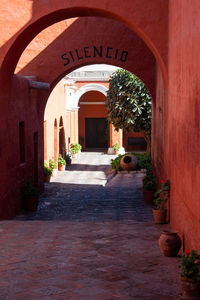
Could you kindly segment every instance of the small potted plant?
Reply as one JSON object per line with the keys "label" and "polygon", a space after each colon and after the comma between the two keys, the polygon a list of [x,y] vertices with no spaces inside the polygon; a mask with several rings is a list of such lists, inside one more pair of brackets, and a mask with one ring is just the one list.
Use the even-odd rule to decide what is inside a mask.
{"label": "small potted plant", "polygon": [[66,163],[67,165],[71,165],[71,160],[72,162],[71,156],[68,152],[68,155],[66,152],[65,157]]}
{"label": "small potted plant", "polygon": [[152,171],[147,171],[146,174],[143,179],[143,192],[144,200],[146,203],[153,204],[153,197],[155,192],[156,184],[155,176],[154,176]]}
{"label": "small potted plant", "polygon": [[65,160],[61,155],[62,154],[59,154],[58,159],[58,170],[60,171],[64,171],[66,165],[66,161]]}
{"label": "small potted plant", "polygon": [[114,152],[117,156],[119,153],[120,146],[117,142],[112,146],[114,150]]}
{"label": "small potted plant", "polygon": [[52,176],[56,176],[57,174],[57,166],[56,162],[52,159],[49,159],[49,166],[52,171]]}
{"label": "small potted plant", "polygon": [[193,251],[186,251],[182,256],[181,265],[179,266],[181,269],[180,277],[181,283],[182,293],[183,299],[200,299],[200,254],[198,254],[196,250],[191,250]]}
{"label": "small potted plant", "polygon": [[24,205],[24,208],[28,211],[37,211],[38,204],[39,192],[37,187],[33,186],[30,180],[26,180],[23,186],[22,193]]}
{"label": "small potted plant", "polygon": [[77,153],[78,155],[79,148],[77,143],[74,143],[70,145],[71,152],[72,154],[72,158],[77,158]]}
{"label": "small potted plant", "polygon": [[80,155],[82,147],[81,144],[77,144],[78,152]]}
{"label": "small potted plant", "polygon": [[45,161],[44,166],[44,181],[46,182],[50,182],[50,178],[52,174],[52,172],[51,167],[50,169]]}
{"label": "small potted plant", "polygon": [[156,191],[154,195],[154,199],[153,201],[156,207],[153,210],[154,219],[154,223],[158,224],[162,224],[165,223],[166,214],[166,210],[165,205],[169,198],[170,186],[170,181],[168,180],[164,181],[162,181],[162,185],[161,188]]}

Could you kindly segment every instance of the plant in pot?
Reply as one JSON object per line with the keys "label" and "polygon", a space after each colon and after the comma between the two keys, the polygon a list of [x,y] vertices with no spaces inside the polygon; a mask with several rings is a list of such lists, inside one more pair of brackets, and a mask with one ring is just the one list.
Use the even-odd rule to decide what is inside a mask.
{"label": "plant in pot", "polygon": [[153,204],[153,197],[155,192],[156,184],[155,176],[154,176],[152,171],[147,171],[146,174],[143,179],[143,192],[144,200],[146,203]]}
{"label": "plant in pot", "polygon": [[58,169],[59,171],[63,171],[65,169],[66,163],[65,159],[60,155],[62,154],[59,154],[58,159]]}
{"label": "plant in pot", "polygon": [[72,158],[76,158],[79,151],[79,148],[77,143],[74,143],[70,145],[71,152],[72,156]]}
{"label": "plant in pot", "polygon": [[57,172],[57,166],[56,162],[52,159],[49,159],[49,166],[52,171],[52,176],[56,176]]}
{"label": "plant in pot", "polygon": [[200,299],[200,254],[198,254],[196,250],[191,250],[193,251],[187,251],[183,254],[182,255],[181,265],[179,266],[181,269],[180,277],[181,283],[182,295],[182,299]]}
{"label": "plant in pot", "polygon": [[37,187],[33,186],[29,179],[24,182],[24,184],[22,190],[22,194],[23,198],[24,208],[28,211],[37,211],[38,203],[39,192]]}
{"label": "plant in pot", "polygon": [[65,156],[65,160],[67,165],[71,165],[71,160],[72,162],[71,156],[68,152],[68,155],[66,152]]}
{"label": "plant in pot", "polygon": [[79,153],[80,153],[82,148],[81,144],[77,144],[78,152]]}
{"label": "plant in pot", "polygon": [[165,205],[169,198],[170,188],[170,181],[168,180],[164,181],[162,181],[162,185],[161,188],[156,191],[154,195],[154,199],[153,201],[156,207],[153,209],[154,221],[155,224],[161,224],[165,223],[166,214],[166,210]]}
{"label": "plant in pot", "polygon": [[50,178],[52,174],[52,172],[51,167],[50,169],[45,161],[44,166],[44,181],[46,182],[50,182]]}
{"label": "plant in pot", "polygon": [[117,156],[119,153],[120,146],[119,143],[116,142],[112,147],[113,147],[114,151],[114,152]]}

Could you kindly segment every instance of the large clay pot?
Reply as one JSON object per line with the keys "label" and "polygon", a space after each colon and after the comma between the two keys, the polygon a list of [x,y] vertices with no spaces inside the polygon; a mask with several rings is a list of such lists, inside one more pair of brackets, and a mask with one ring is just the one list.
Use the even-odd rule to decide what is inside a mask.
{"label": "large clay pot", "polygon": [[123,170],[129,171],[134,170],[138,169],[137,168],[137,163],[138,165],[137,158],[135,156],[127,154],[128,155],[125,155],[121,158],[120,163],[121,166]]}
{"label": "large clay pot", "polygon": [[180,277],[181,283],[182,295],[181,299],[191,299],[195,300],[200,299],[200,284],[195,283],[194,281],[188,278],[182,277]]}
{"label": "large clay pot", "polygon": [[148,204],[153,204],[153,198],[155,191],[151,190],[144,190],[143,188],[143,192],[144,202]]}
{"label": "large clay pot", "polygon": [[166,210],[153,209],[154,223],[157,224],[163,224],[165,223],[166,215]]}
{"label": "large clay pot", "polygon": [[172,231],[163,231],[159,239],[159,244],[161,251],[164,255],[164,256],[173,257],[177,256],[178,253],[181,247],[181,240],[177,233],[178,232]]}

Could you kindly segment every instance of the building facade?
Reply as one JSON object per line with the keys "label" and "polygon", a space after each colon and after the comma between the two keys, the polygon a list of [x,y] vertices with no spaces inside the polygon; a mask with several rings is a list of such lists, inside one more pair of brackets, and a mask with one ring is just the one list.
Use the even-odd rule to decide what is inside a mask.
{"label": "building facade", "polygon": [[[199,39],[200,33],[200,13],[199,0],[123,0],[96,0],[52,1],[48,0],[20,1],[14,0],[10,2],[2,0],[0,4],[1,25],[0,48],[0,105],[0,157],[1,161],[0,186],[0,218],[12,218],[20,209],[22,185],[28,177],[43,190],[44,136],[44,112],[49,96],[60,79],[81,66],[93,64],[109,64],[129,70],[141,79],[147,87],[153,99],[152,112],[152,155],[154,171],[159,181],[169,178],[171,183],[170,198],[170,225],[182,235],[186,249],[200,249],[199,229],[200,225],[200,189],[199,185],[200,169],[200,102],[199,98],[200,64]],[[64,124],[64,120],[57,120],[55,128]]]}
{"label": "building facade", "polygon": [[60,153],[63,157],[65,152],[70,152],[70,144],[75,143],[80,143],[83,150],[100,150],[112,153],[114,144],[117,143],[120,145],[120,153],[124,153],[125,150],[128,151],[146,150],[146,145],[142,134],[132,132],[123,134],[121,129],[118,133],[112,124],[108,124],[107,113],[105,105],[106,97],[106,93],[109,87],[109,81],[112,71],[108,71],[109,68],[103,65],[95,66],[93,71],[92,66],[79,69],[69,74],[56,85],[49,98],[45,109],[44,120],[44,159],[47,163],[52,157],[56,162]]}

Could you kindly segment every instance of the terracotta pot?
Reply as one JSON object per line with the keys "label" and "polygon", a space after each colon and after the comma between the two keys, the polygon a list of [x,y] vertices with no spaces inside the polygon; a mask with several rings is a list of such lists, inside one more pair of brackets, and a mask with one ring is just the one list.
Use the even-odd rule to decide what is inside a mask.
{"label": "terracotta pot", "polygon": [[182,298],[180,299],[191,299],[195,300],[200,299],[200,284],[195,283],[194,281],[188,278],[182,277],[180,277],[182,293]]}
{"label": "terracotta pot", "polygon": [[162,210],[157,209],[153,209],[154,223],[157,224],[163,224],[165,223],[166,213],[166,209]]}
{"label": "terracotta pot", "polygon": [[65,169],[65,165],[58,164],[58,170],[60,171],[64,171]]}
{"label": "terracotta pot", "polygon": [[119,154],[119,150],[114,150],[114,154],[117,155]]}
{"label": "terracotta pot", "polygon": [[50,181],[51,175],[45,175],[44,178],[44,182],[45,182],[49,183]]}
{"label": "terracotta pot", "polygon": [[76,153],[72,153],[72,158],[77,158],[78,154]]}
{"label": "terracotta pot", "polygon": [[161,251],[164,255],[164,256],[173,257],[177,256],[178,253],[181,247],[181,240],[177,233],[178,232],[172,231],[163,231],[159,239],[159,244]]}
{"label": "terracotta pot", "polygon": [[38,197],[36,196],[28,196],[30,197],[26,197],[25,202],[25,209],[28,211],[37,211],[38,203]]}
{"label": "terracotta pot", "polygon": [[120,161],[120,166],[121,164],[122,169],[127,171],[136,170],[137,168],[137,158],[135,156],[131,155],[126,155],[122,157]]}
{"label": "terracotta pot", "polygon": [[153,204],[153,198],[155,191],[149,190],[147,190],[143,189],[143,193],[144,201],[145,202],[148,204]]}

